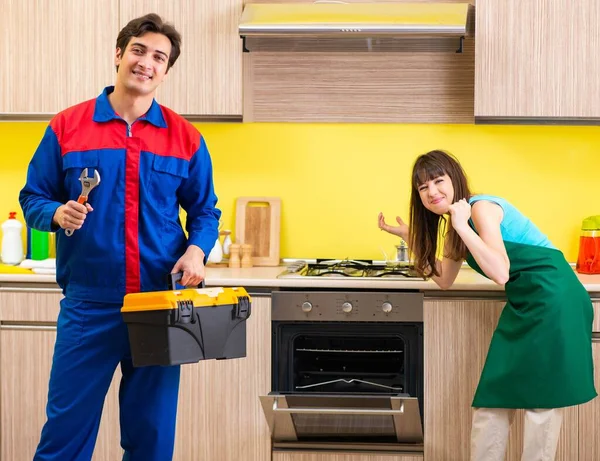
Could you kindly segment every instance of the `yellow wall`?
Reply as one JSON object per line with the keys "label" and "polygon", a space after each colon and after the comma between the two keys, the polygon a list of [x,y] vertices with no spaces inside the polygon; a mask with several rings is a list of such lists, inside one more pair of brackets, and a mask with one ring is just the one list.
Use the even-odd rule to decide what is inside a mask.
{"label": "yellow wall", "polygon": [[[580,223],[584,217],[600,213],[600,130],[595,127],[534,127],[450,125],[337,124],[196,124],[206,139],[213,158],[216,188],[225,228],[234,229],[235,199],[240,196],[277,196],[282,198],[281,257],[383,258],[382,249],[391,254],[397,239],[377,229],[377,213],[382,210],[391,222],[396,214],[407,217],[411,166],[416,156],[434,148],[450,150],[461,160],[475,192],[499,195],[509,200],[529,216],[573,262],[576,258]],[[21,211],[18,205],[18,193],[24,182],[27,164],[45,129],[45,123],[0,123],[0,221],[4,220],[10,210]]]}

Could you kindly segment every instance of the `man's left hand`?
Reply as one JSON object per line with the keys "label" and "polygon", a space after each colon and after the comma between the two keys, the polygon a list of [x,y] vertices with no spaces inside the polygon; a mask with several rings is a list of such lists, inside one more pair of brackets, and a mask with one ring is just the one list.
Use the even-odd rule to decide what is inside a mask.
{"label": "man's left hand", "polygon": [[180,284],[184,286],[198,286],[205,277],[205,267],[203,263],[205,255],[201,248],[195,245],[190,245],[172,269],[171,273],[183,272],[183,275]]}

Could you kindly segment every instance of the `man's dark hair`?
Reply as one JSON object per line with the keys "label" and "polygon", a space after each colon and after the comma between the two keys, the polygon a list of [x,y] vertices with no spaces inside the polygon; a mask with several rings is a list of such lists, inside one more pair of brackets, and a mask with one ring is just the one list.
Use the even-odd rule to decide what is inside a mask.
{"label": "man's dark hair", "polygon": [[132,37],[139,37],[149,32],[158,33],[166,36],[170,41],[172,47],[168,62],[167,71],[173,66],[180,54],[181,44],[181,35],[172,24],[164,22],[160,16],[154,13],[150,13],[138,18],[131,20],[120,32],[117,38],[116,45],[121,51],[121,56],[124,52]]}

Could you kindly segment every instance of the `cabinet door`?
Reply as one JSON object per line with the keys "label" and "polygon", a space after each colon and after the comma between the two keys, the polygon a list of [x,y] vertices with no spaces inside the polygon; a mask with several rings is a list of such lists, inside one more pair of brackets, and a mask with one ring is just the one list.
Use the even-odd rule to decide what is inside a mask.
{"label": "cabinet door", "polygon": [[327,452],[273,452],[273,461],[423,461],[423,456],[419,454],[383,454],[379,455],[371,454],[360,454]]}
{"label": "cabinet door", "polygon": [[271,389],[271,335],[270,331],[271,303],[270,297],[253,297],[251,317],[247,320],[247,354],[245,358],[218,361],[214,360],[181,366],[181,382],[179,398],[175,461],[200,460],[241,461],[271,461],[270,433],[259,400],[259,395],[266,395]]}
{"label": "cabinet door", "polygon": [[[579,461],[596,461],[600,459],[600,399],[597,398],[579,407]],[[595,382],[597,391],[600,390],[600,325],[598,317],[600,314],[600,301],[594,302],[595,308],[595,321],[593,343],[593,350],[595,374]]]}
{"label": "cabinet door", "polygon": [[0,29],[3,33],[3,50],[0,62],[0,73],[2,80],[0,87],[0,114],[53,114],[70,106],[98,96],[104,87],[114,81],[114,56],[116,36],[118,29],[118,0],[108,0],[88,2],[77,0],[0,0]]}
{"label": "cabinet door", "polygon": [[[45,412],[54,344],[56,336],[55,322],[59,311],[59,302],[62,296],[58,288],[8,288],[0,292],[0,385],[0,459],[15,461],[31,461],[38,443],[42,427],[46,420]],[[113,461],[122,457],[122,451],[119,442],[118,385],[121,371],[117,370],[106,399],[95,451],[93,461]]]}
{"label": "cabinet door", "polygon": [[[472,417],[472,400],[485,360],[492,335],[505,301],[487,299],[475,300],[446,299],[432,300],[425,301],[424,335],[425,361],[424,404],[425,410],[425,459],[449,461],[461,461],[469,459],[470,436]],[[562,431],[555,461],[572,461],[577,459],[578,407],[570,407],[565,411]],[[518,411],[512,426],[507,451],[507,461],[520,461],[523,439],[523,413]]]}
{"label": "cabinet door", "polygon": [[120,27],[124,26],[128,21],[149,12],[155,12],[174,25],[182,36],[182,44],[181,55],[157,91],[157,101],[182,115],[219,116],[242,116],[242,44],[238,31],[238,25],[242,10],[243,0],[173,0],[169,1],[155,0],[120,0]]}
{"label": "cabinet door", "polygon": [[596,77],[600,72],[600,59],[597,46],[600,41],[600,4],[595,0],[581,0],[575,4],[568,0],[478,0],[476,14],[475,117],[528,118],[600,118],[600,80]]}
{"label": "cabinet door", "polygon": [[[38,443],[42,427],[46,419],[45,411],[54,343],[56,336],[55,327],[42,325],[11,325],[0,328],[0,412],[1,442],[0,459],[15,461],[31,461]],[[117,373],[107,397],[93,459],[93,461],[113,461],[122,457],[122,451],[119,444],[118,395],[118,388],[119,373]]]}

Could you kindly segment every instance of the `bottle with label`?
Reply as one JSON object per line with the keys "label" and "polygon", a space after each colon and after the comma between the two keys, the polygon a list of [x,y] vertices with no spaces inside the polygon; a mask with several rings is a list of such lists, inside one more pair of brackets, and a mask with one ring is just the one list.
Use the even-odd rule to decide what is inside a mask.
{"label": "bottle with label", "polygon": [[16,212],[9,212],[9,219],[7,220],[0,226],[2,230],[2,240],[0,257],[3,263],[9,265],[18,265],[23,259],[23,244],[21,235],[23,226],[21,222],[16,219]]}

